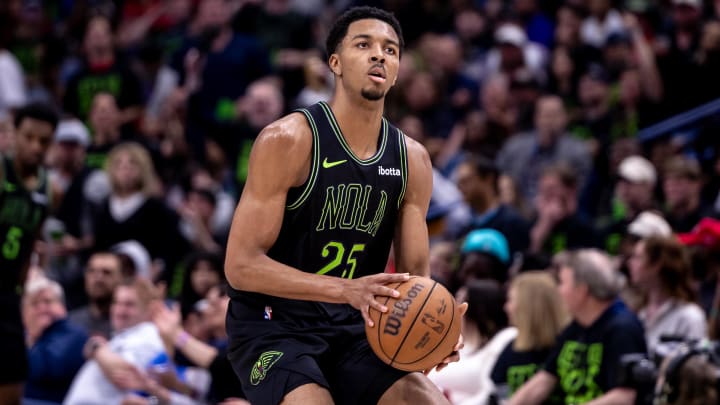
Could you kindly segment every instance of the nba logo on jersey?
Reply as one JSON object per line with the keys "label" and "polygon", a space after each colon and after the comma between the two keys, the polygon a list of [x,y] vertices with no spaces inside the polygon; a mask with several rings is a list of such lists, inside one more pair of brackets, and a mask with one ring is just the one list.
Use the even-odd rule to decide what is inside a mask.
{"label": "nba logo on jersey", "polygon": [[384,168],[380,165],[378,168],[378,174],[384,176],[401,176],[401,172],[399,169],[395,168]]}
{"label": "nba logo on jersey", "polygon": [[264,319],[267,320],[271,320],[272,318],[272,307],[270,306],[265,306],[264,311]]}

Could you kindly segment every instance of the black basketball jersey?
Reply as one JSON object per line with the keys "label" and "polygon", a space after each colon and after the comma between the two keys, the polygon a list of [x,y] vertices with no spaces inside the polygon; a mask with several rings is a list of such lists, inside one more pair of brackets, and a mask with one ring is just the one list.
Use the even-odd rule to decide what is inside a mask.
{"label": "black basketball jersey", "polygon": [[16,174],[10,158],[0,156],[0,160],[3,168],[3,177],[0,181],[0,234],[0,292],[14,292],[18,286],[21,271],[29,259],[39,230],[47,214],[49,203],[48,181],[45,170],[41,171],[38,186],[35,190],[28,190]]}
{"label": "black basketball jersey", "polygon": [[[407,156],[404,134],[383,118],[375,155],[365,160],[359,159],[349,147],[329,106],[322,102],[300,111],[306,116],[313,137],[310,175],[302,186],[289,190],[281,229],[275,243],[268,252],[268,256],[275,260],[306,272],[336,277],[355,278],[384,272],[394,234],[399,210],[407,184]],[[305,303],[257,294],[233,292],[233,297],[252,307],[271,306],[275,315],[279,314],[278,305],[282,310],[312,316],[313,312],[330,317],[343,316],[356,311],[347,305]]]}

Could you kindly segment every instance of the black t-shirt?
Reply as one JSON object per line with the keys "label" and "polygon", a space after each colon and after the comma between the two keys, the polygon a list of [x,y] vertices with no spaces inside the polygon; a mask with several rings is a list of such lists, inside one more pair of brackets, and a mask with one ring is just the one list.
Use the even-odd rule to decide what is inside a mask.
{"label": "black t-shirt", "polygon": [[120,242],[131,240],[136,240],[146,248],[153,260],[159,258],[165,261],[165,271],[163,278],[171,278],[174,267],[189,250],[189,244],[181,235],[178,229],[178,215],[166,206],[162,200],[154,198],[148,198],[134,213],[122,221],[116,220],[111,214],[108,200],[103,204],[93,219],[93,228],[96,250],[105,250]]}
{"label": "black t-shirt", "polygon": [[133,106],[139,106],[143,104],[142,86],[140,80],[135,73],[119,61],[107,67],[99,68],[91,68],[86,66],[71,78],[68,82],[63,100],[63,106],[64,110],[82,120],[86,120],[90,111],[94,96],[102,91],[113,95],[121,109]]}
{"label": "black t-shirt", "polygon": [[569,250],[581,248],[600,248],[602,245],[602,239],[596,229],[587,221],[579,215],[573,215],[557,223],[546,240],[543,248],[543,252],[549,254],[554,254],[564,250]]}
{"label": "black t-shirt", "polygon": [[556,377],[566,404],[585,403],[619,386],[618,375],[620,358],[625,354],[638,353],[647,353],[647,349],[642,325],[638,318],[620,301],[615,301],[590,327],[584,327],[576,322],[571,323],[561,334],[545,366],[545,370]]}
{"label": "black t-shirt", "polygon": [[[505,348],[498,358],[490,376],[498,389],[496,391],[500,398],[510,397],[515,392],[537,372],[542,369],[550,353],[550,349],[541,350],[517,351],[513,348],[514,339]],[[555,390],[549,399],[543,402],[544,405],[558,405],[562,404],[562,395],[557,386]]]}

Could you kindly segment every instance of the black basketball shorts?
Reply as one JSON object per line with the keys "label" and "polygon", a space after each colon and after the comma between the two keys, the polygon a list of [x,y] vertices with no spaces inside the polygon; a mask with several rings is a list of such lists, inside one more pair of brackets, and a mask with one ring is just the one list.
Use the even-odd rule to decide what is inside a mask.
{"label": "black basketball shorts", "polygon": [[301,385],[314,383],[327,388],[337,405],[353,405],[376,404],[388,388],[408,373],[391,367],[382,362],[372,351],[367,341],[362,323],[342,324],[324,322],[311,325],[299,325],[295,322],[270,320],[256,321],[245,321],[231,333],[229,357],[249,401],[254,405],[274,405],[280,403],[285,395]]}

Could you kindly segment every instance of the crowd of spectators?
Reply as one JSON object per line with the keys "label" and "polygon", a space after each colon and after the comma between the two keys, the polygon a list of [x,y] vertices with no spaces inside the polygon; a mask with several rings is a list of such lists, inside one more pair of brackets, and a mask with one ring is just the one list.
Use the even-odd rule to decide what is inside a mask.
{"label": "crowd of spectators", "polygon": [[427,218],[431,244],[431,275],[471,305],[465,317],[463,361],[429,376],[454,404],[531,403],[545,397],[547,403],[633,403],[637,391],[621,385],[616,370],[623,353],[667,354],[666,340],[715,338],[720,335],[720,221],[720,149],[714,133],[720,128],[717,111],[648,137],[641,130],[720,98],[720,0],[368,0],[68,0],[64,1],[10,0],[0,2],[0,153],[12,157],[15,142],[13,114],[21,107],[39,103],[51,106],[62,117],[46,160],[52,209],[38,240],[22,305],[31,370],[24,393],[26,403],[246,404],[228,360],[224,318],[227,302],[222,264],[232,214],[246,178],[250,148],[261,129],[282,115],[333,96],[333,80],[323,46],[329,22],[350,5],[368,4],[392,11],[401,23],[406,43],[397,84],[387,97],[386,114],[389,120],[428,149],[434,168],[433,196]]}

